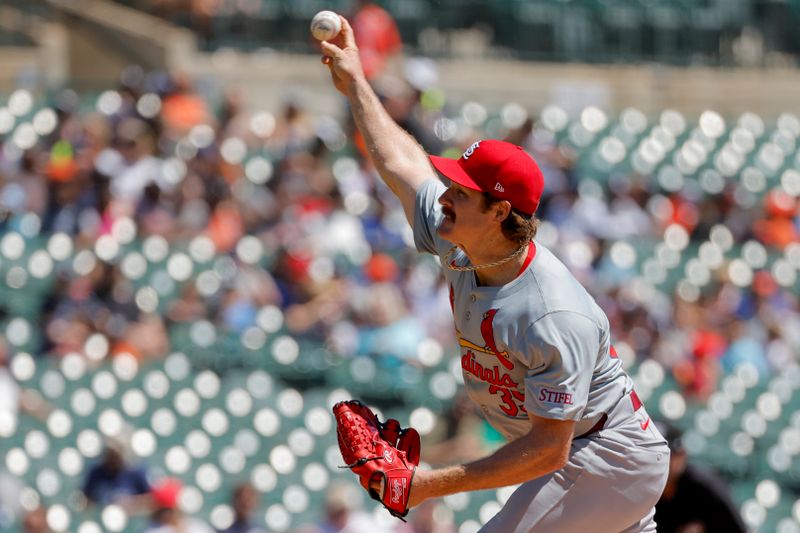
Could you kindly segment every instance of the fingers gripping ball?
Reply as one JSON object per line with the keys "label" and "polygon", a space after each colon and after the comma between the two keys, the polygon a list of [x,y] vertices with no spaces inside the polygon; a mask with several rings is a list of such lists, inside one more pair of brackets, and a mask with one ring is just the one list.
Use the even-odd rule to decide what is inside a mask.
{"label": "fingers gripping ball", "polygon": [[312,19],[310,26],[311,33],[316,40],[325,41],[335,38],[341,30],[341,21],[339,15],[331,11],[319,11]]}
{"label": "fingers gripping ball", "polygon": [[[338,403],[332,408],[337,424],[338,443],[345,463],[359,478],[361,485],[367,490],[371,497],[379,501],[395,516],[402,518],[407,514],[410,489],[415,469],[419,461],[420,442],[418,433],[413,428],[401,429],[397,420],[389,420],[386,425],[380,423],[377,417],[370,409],[360,402],[354,400]],[[382,487],[377,491],[376,486]],[[384,437],[384,430],[388,439]]]}

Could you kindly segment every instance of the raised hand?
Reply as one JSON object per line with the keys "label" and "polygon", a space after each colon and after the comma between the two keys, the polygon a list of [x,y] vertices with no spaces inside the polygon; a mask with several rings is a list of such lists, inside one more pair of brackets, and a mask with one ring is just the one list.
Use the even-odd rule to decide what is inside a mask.
{"label": "raised hand", "polygon": [[342,25],[341,31],[332,41],[321,41],[323,53],[322,62],[329,67],[334,85],[342,94],[347,95],[354,82],[364,78],[363,68],[360,61],[359,54],[352,28],[347,20],[340,16]]}

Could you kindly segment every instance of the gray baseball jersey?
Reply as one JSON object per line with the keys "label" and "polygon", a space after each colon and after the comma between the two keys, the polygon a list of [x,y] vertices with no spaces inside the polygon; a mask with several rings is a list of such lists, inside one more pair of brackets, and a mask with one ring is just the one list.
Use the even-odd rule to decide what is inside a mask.
{"label": "gray baseball jersey", "polygon": [[[526,435],[531,429],[528,412],[546,418],[576,421],[574,435],[590,437],[573,439],[567,464],[561,469],[519,485],[501,510],[481,528],[480,533],[582,533],[589,531],[616,533],[655,532],[654,507],[666,483],[670,452],[641,403],[612,346],[607,317],[565,266],[545,247],[535,242],[530,251],[536,253],[521,273],[511,282],[501,287],[478,287],[474,272],[461,272],[442,267],[449,286],[457,336],[461,349],[461,366],[468,395],[479,405],[489,423],[510,440]],[[431,179],[418,190],[413,235],[418,249],[437,255],[444,261],[452,245],[438,236],[436,230],[443,217],[437,199],[444,191],[443,183]],[[468,260],[460,250],[450,259],[462,267]]]}
{"label": "gray baseball jersey", "polygon": [[[593,299],[562,263],[541,244],[535,242],[535,254],[523,273],[505,286],[478,286],[473,272],[454,271],[443,265],[443,272],[449,285],[457,336],[461,349],[461,365],[468,395],[482,410],[488,422],[507,439],[512,440],[528,433],[531,427],[528,412],[548,419],[575,420],[575,435],[582,435],[595,425],[603,414],[608,413],[633,386],[611,344],[608,319]],[[436,230],[443,217],[437,200],[446,187],[437,180],[429,180],[418,190],[414,226],[414,238],[418,250],[438,255],[443,261],[452,244],[437,235]],[[469,262],[460,250],[451,257],[461,267]]]}

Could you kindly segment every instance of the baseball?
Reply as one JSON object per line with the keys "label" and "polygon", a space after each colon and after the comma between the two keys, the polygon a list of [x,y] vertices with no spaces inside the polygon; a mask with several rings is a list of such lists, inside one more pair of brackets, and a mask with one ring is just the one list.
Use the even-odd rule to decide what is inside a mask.
{"label": "baseball", "polygon": [[313,18],[311,22],[310,29],[313,37],[320,41],[332,39],[337,36],[341,29],[341,21],[339,15],[334,12],[325,10],[317,13]]}

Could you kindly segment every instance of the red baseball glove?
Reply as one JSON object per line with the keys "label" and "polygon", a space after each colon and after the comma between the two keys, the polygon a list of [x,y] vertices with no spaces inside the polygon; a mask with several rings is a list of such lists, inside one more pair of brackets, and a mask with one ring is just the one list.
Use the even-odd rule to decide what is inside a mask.
{"label": "red baseball glove", "polygon": [[[420,448],[420,438],[418,432],[412,428],[401,429],[399,422],[393,418],[381,423],[377,417],[367,406],[356,400],[337,403],[332,409],[337,423],[338,444],[346,466],[359,476],[360,482],[374,500],[380,501],[394,516],[402,519],[408,512],[408,500],[415,468],[419,464]],[[380,486],[380,491],[373,487]]]}

